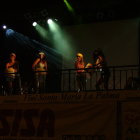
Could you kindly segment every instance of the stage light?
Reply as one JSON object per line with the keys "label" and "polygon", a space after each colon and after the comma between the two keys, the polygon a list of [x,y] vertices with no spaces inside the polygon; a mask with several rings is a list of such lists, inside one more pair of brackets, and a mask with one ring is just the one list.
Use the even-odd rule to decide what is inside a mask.
{"label": "stage light", "polygon": [[52,19],[48,19],[47,21],[49,25],[50,24],[53,22]]}
{"label": "stage light", "polygon": [[7,29],[7,26],[5,25],[2,26],[3,29]]}
{"label": "stage light", "polygon": [[75,15],[74,9],[73,8],[67,0],[64,0],[64,2],[68,10],[74,15]]}
{"label": "stage light", "polygon": [[35,26],[37,25],[37,22],[33,22],[32,25]]}

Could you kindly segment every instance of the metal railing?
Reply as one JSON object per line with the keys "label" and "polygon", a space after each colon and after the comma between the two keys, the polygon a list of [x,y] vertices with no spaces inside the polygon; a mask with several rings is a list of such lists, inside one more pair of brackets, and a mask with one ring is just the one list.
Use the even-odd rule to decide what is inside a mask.
{"label": "metal railing", "polygon": [[[131,66],[112,66],[108,67],[110,74],[108,84],[108,90],[115,90],[132,89],[139,89],[140,87],[139,69],[139,66],[135,65]],[[63,91],[76,91],[78,87],[77,88],[76,75],[76,69],[64,69],[66,70],[62,70],[62,74],[61,89]],[[86,72],[87,69],[85,69],[86,80],[86,91],[92,91],[97,90],[96,88],[96,84],[101,75],[101,71],[95,69],[91,69],[91,72],[92,70],[90,77],[88,72]],[[100,90],[106,90],[104,87],[104,86],[102,83]]]}
{"label": "metal railing", "polygon": [[[112,66],[108,67],[110,73],[108,83],[108,90],[123,90],[130,89],[128,90],[135,89],[139,90],[140,88],[139,65],[132,65],[130,66]],[[54,77],[53,79],[51,78],[47,78],[46,90],[45,93],[60,92],[74,92],[78,90],[77,82],[76,77],[76,69],[61,69],[63,70],[58,70],[55,74],[55,76],[50,76],[50,77]],[[95,91],[97,90],[96,85],[101,75],[102,71],[98,70],[99,69],[87,68],[89,69],[85,69],[84,68],[86,77],[85,82],[85,90],[88,91]],[[35,93],[34,84],[33,85],[34,79],[30,80],[30,83],[25,82],[27,81],[22,81],[22,77],[18,73],[18,78],[16,79],[18,84],[18,90],[19,94],[30,94]],[[1,86],[0,91],[0,95],[6,95],[6,88],[5,83],[2,83]],[[100,90],[106,90],[104,87],[104,83],[102,83],[101,87],[100,85]],[[48,90],[51,86],[52,89]],[[49,75],[49,71],[47,76],[48,77]],[[55,73],[51,74],[53,75]],[[59,77],[58,79],[56,78]],[[90,69],[90,73],[89,71]]]}

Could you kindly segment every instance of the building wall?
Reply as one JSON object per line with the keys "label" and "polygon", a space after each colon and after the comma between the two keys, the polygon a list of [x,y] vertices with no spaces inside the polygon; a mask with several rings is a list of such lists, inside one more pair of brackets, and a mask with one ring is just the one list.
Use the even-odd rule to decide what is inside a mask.
{"label": "building wall", "polygon": [[101,48],[103,51],[106,57],[109,66],[130,65],[138,65],[139,63],[138,49],[139,45],[138,43],[139,35],[138,37],[139,32],[138,28],[139,24],[138,20],[134,19],[133,20],[129,20],[113,21],[98,23],[100,22],[88,24],[75,25],[71,26],[67,26],[64,28],[71,38],[72,46],[74,54],[73,55],[69,61],[70,62],[66,62],[64,58],[63,63],[63,68],[73,68],[74,66],[73,64],[75,59],[75,55],[78,51],[79,52],[83,53],[85,57],[85,62],[88,63],[88,62],[92,63],[92,54],[93,50],[97,48]]}

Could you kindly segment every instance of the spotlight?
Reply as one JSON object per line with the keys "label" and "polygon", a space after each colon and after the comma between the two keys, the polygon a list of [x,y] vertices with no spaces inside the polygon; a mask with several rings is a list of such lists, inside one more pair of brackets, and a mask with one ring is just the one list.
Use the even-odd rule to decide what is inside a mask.
{"label": "spotlight", "polygon": [[49,25],[50,24],[52,23],[52,19],[48,19],[47,21]]}
{"label": "spotlight", "polygon": [[37,22],[33,22],[32,25],[35,26],[37,25]]}
{"label": "spotlight", "polygon": [[58,21],[58,19],[53,19],[56,21]]}
{"label": "spotlight", "polygon": [[3,29],[7,29],[7,26],[5,25],[2,26]]}

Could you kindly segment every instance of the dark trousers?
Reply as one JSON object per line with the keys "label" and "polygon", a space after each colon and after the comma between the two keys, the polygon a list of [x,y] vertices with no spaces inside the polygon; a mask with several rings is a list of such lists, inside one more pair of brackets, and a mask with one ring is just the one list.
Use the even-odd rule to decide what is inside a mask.
{"label": "dark trousers", "polygon": [[77,86],[78,86],[78,90],[82,91],[86,90],[86,73],[82,72],[78,72],[76,76]]}

